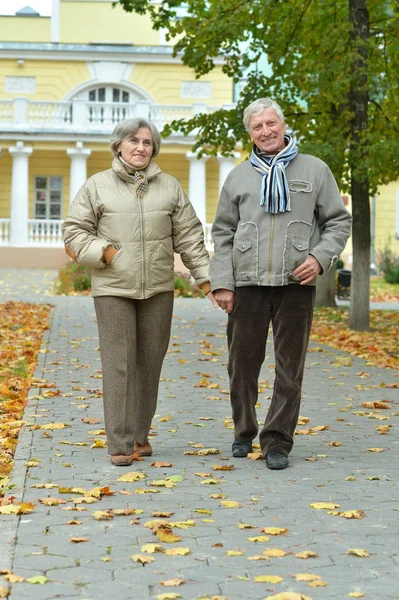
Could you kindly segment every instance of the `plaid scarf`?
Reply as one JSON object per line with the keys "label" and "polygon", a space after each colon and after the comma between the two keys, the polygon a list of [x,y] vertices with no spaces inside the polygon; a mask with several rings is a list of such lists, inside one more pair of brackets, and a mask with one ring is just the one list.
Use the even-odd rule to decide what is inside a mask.
{"label": "plaid scarf", "polygon": [[146,193],[148,189],[148,180],[146,175],[145,170],[136,170],[124,160],[119,155],[119,160],[123,166],[126,172],[132,177],[133,181],[133,185],[136,193],[139,198],[143,198]]}
{"label": "plaid scarf", "polygon": [[290,197],[287,179],[285,173],[285,169],[298,153],[298,149],[295,138],[285,134],[284,138],[286,145],[284,149],[274,156],[268,156],[262,153],[254,143],[250,159],[252,165],[262,176],[262,182],[260,194],[260,205],[265,207],[265,211],[274,214],[281,212],[286,212],[291,210]]}

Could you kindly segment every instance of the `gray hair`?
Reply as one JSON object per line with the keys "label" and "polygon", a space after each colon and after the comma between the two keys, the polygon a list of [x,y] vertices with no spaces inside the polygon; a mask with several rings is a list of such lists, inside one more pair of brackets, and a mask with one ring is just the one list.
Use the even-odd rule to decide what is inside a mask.
{"label": "gray hair", "polygon": [[112,154],[115,156],[119,156],[118,147],[121,142],[135,135],[140,128],[146,128],[150,130],[153,144],[153,149],[152,158],[155,158],[159,154],[161,143],[160,133],[154,124],[142,118],[134,118],[130,119],[121,120],[115,127],[110,138],[110,146]]}
{"label": "gray hair", "polygon": [[243,122],[246,130],[249,131],[249,122],[251,118],[255,115],[261,114],[267,109],[273,109],[282,122],[285,122],[285,118],[282,110],[278,103],[270,98],[261,98],[257,100],[248,105],[248,106],[244,111],[243,118]]}

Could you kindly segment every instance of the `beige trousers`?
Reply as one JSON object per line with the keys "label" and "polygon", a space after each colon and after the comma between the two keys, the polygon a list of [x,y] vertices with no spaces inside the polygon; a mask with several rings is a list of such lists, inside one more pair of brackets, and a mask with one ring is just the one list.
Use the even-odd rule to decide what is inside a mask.
{"label": "beige trousers", "polygon": [[108,443],[108,451],[110,455],[130,455],[133,451],[134,440],[142,444],[146,441],[156,409],[160,374],[164,358],[169,344],[173,304],[173,292],[166,292],[141,300],[112,296],[95,297],[94,301],[98,324],[103,375],[103,394],[105,426]]}

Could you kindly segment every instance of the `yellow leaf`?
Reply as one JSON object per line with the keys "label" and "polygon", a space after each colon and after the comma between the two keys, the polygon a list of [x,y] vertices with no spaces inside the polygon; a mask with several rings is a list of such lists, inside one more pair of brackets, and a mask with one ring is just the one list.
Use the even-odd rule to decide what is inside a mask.
{"label": "yellow leaf", "polygon": [[43,429],[48,430],[52,430],[57,429],[57,430],[66,428],[70,426],[63,423],[47,423],[49,424],[41,425],[40,428]]}
{"label": "yellow leaf", "polygon": [[181,579],[176,578],[172,578],[172,579],[161,581],[160,584],[166,587],[169,586],[178,586],[184,583],[185,583],[185,581]]}
{"label": "yellow leaf", "polygon": [[48,580],[49,579],[45,576],[34,576],[36,577],[32,577],[25,580],[27,583],[34,584],[45,584]]}
{"label": "yellow leaf", "polygon": [[151,563],[155,561],[155,558],[151,557],[152,556],[140,555],[132,555],[131,557],[134,563],[140,563],[144,565],[148,563]]}
{"label": "yellow leaf", "polygon": [[171,488],[176,487],[176,484],[168,479],[164,479],[166,480],[154,480],[149,484],[152,486],[158,487],[162,487]]}
{"label": "yellow leaf", "polygon": [[122,476],[117,479],[117,481],[125,482],[129,482],[132,483],[146,478],[146,475],[142,473],[136,472],[128,472]]}
{"label": "yellow leaf", "polygon": [[168,462],[165,462],[157,461],[155,462],[150,464],[150,466],[157,468],[168,468],[173,466],[172,463]]}
{"label": "yellow leaf", "polygon": [[5,588],[1,586],[0,587],[0,598],[7,598],[9,596],[10,590],[8,590]]}
{"label": "yellow leaf", "polygon": [[345,481],[355,481],[358,479],[354,476],[347,476],[349,477],[345,478]]}
{"label": "yellow leaf", "polygon": [[230,550],[225,553],[229,556],[240,556],[244,554],[245,552],[245,550]]}
{"label": "yellow leaf", "polygon": [[262,576],[257,576],[254,578],[254,582],[267,583],[272,583],[274,584],[279,583],[284,580],[283,579],[282,577],[273,575],[260,575]]}
{"label": "yellow leaf", "polygon": [[241,506],[240,502],[234,501],[222,500],[220,504],[225,507],[228,508],[240,508]]}
{"label": "yellow leaf", "polygon": [[159,419],[159,422],[168,422],[172,418],[170,414],[169,414],[165,417],[163,417]]}
{"label": "yellow leaf", "polygon": [[160,493],[160,490],[154,489],[145,489],[139,488],[135,490],[136,495],[137,494],[151,494]]}
{"label": "yellow leaf", "polygon": [[148,543],[146,544],[145,544],[141,547],[141,551],[150,554],[152,554],[156,552],[162,552],[163,549],[162,545],[154,543]]}
{"label": "yellow leaf", "polygon": [[99,448],[104,448],[107,446],[107,442],[106,441],[97,439],[91,446],[92,449]]}
{"label": "yellow leaf", "polygon": [[63,504],[66,504],[66,500],[59,498],[48,497],[48,498],[39,499],[39,502],[44,505],[49,506],[55,506]]}
{"label": "yellow leaf", "polygon": [[214,470],[231,470],[235,469],[235,465],[213,465],[212,468]]}
{"label": "yellow leaf", "polygon": [[25,578],[12,573],[10,573],[6,575],[5,574],[4,579],[7,581],[11,583],[16,583],[25,581]]}
{"label": "yellow leaf", "polygon": [[175,547],[177,548],[168,549],[164,550],[164,554],[170,556],[185,556],[191,553],[191,550],[187,547]]}
{"label": "yellow leaf", "polygon": [[209,497],[213,499],[223,499],[227,497],[225,494],[210,494],[210,496]]}
{"label": "yellow leaf", "polygon": [[308,583],[308,586],[313,588],[320,587],[325,587],[328,585],[327,582],[326,582],[322,580],[317,580]]}
{"label": "yellow leaf", "polygon": [[99,510],[92,513],[92,517],[93,517],[97,520],[110,520],[114,518],[114,515],[108,511],[106,510]]}
{"label": "yellow leaf", "polygon": [[271,535],[275,536],[280,535],[284,533],[284,534],[289,531],[288,530],[284,528],[271,527],[268,527],[261,529],[261,532]]}
{"label": "yellow leaf", "polygon": [[82,543],[90,541],[90,538],[88,537],[73,537],[68,540],[68,541],[74,543]]}
{"label": "yellow leaf", "polygon": [[312,600],[309,596],[302,594],[294,592],[282,592],[272,596],[268,596],[265,600]]}
{"label": "yellow leaf", "polygon": [[360,510],[352,510],[341,512],[338,513],[340,517],[343,517],[349,519],[362,519],[365,515],[364,511],[359,509]]}
{"label": "yellow leaf", "polygon": [[264,460],[264,456],[263,456],[262,452],[252,452],[247,455],[249,459],[253,461],[260,460]]}
{"label": "yellow leaf", "polygon": [[340,447],[342,444],[342,442],[334,441],[332,441],[327,444],[327,445],[331,447]]}
{"label": "yellow leaf", "polygon": [[256,526],[249,524],[243,523],[245,524],[238,524],[238,528],[241,529],[251,529],[256,528]]}
{"label": "yellow leaf", "polygon": [[339,508],[340,506],[339,504],[327,502],[317,502],[309,505],[310,507],[318,510],[321,509],[325,509],[332,510],[336,508]]}
{"label": "yellow leaf", "polygon": [[218,479],[212,478],[208,479],[205,479],[200,482],[201,484],[210,485],[214,485],[219,484],[222,482]]}
{"label": "yellow leaf", "polygon": [[175,543],[181,541],[181,536],[177,535],[175,535],[171,529],[160,527],[155,532],[159,540],[166,543]]}
{"label": "yellow leaf", "polygon": [[253,555],[255,556],[248,557],[248,560],[260,561],[261,560],[269,560],[269,558],[265,556],[259,555]]}
{"label": "yellow leaf", "polygon": [[373,452],[382,452],[385,450],[382,448],[376,447],[374,448],[367,448],[368,451]]}
{"label": "yellow leaf", "polygon": [[296,574],[295,577],[296,581],[305,581],[309,582],[318,580],[322,580],[322,577],[319,575],[317,575],[309,573],[304,573],[300,574]]}
{"label": "yellow leaf", "polygon": [[193,513],[194,512],[196,512],[200,514],[205,514],[212,515],[212,510],[204,509],[194,509]]}
{"label": "yellow leaf", "polygon": [[174,527],[183,529],[187,529],[187,528],[196,526],[196,524],[194,520],[188,519],[190,520],[185,521],[171,522],[168,524],[172,527]]}
{"label": "yellow leaf", "polygon": [[366,557],[370,557],[370,555],[368,551],[367,550],[359,549],[351,549],[346,552],[347,555],[353,555],[364,558]]}
{"label": "yellow leaf", "polygon": [[265,542],[269,541],[270,538],[268,536],[264,535],[265,536],[260,536],[248,537],[248,540],[252,542]]}
{"label": "yellow leaf", "polygon": [[285,551],[280,549],[276,549],[268,548],[267,550],[263,551],[263,555],[267,557],[282,557],[286,555],[286,553]]}
{"label": "yellow leaf", "polygon": [[204,456],[218,454],[220,453],[219,449],[213,448],[207,448],[205,449],[200,450],[196,453],[200,456]]}
{"label": "yellow leaf", "polygon": [[349,595],[347,596],[354,598],[359,598],[364,597],[365,594],[362,592],[352,592],[347,594]]}
{"label": "yellow leaf", "polygon": [[295,556],[298,558],[303,559],[307,559],[312,557],[316,557],[319,555],[315,552],[311,551],[303,551],[301,552],[296,554]]}
{"label": "yellow leaf", "polygon": [[73,498],[71,499],[74,504],[86,504],[97,503],[98,501],[99,500],[93,497],[85,497],[87,496],[80,498]]}
{"label": "yellow leaf", "polygon": [[166,593],[164,594],[160,594],[154,597],[158,600],[174,600],[178,598],[182,598],[180,594],[172,593]]}
{"label": "yellow leaf", "polygon": [[23,514],[27,514],[31,512],[35,507],[36,506],[30,503],[21,503],[19,504],[9,504],[4,506],[0,506],[0,514],[14,514],[18,515]]}

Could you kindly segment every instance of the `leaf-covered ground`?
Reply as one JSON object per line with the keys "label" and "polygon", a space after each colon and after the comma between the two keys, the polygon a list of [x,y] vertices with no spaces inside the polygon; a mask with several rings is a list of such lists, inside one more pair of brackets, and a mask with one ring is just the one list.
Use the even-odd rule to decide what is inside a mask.
{"label": "leaf-covered ground", "polygon": [[374,310],[370,312],[371,331],[367,332],[361,332],[353,331],[348,328],[348,310],[340,308],[316,308],[312,329],[311,339],[318,342],[323,343],[367,360],[369,365],[399,369],[399,311],[390,311]]}
{"label": "leaf-covered ground", "polygon": [[382,278],[377,277],[373,277],[370,281],[370,302],[399,302],[399,284],[391,284],[387,282]]}
{"label": "leaf-covered ground", "polygon": [[39,352],[44,331],[49,328],[49,305],[35,304],[9,301],[5,304],[0,305],[0,478],[8,474],[12,467],[12,460],[22,424],[22,418],[28,391],[31,385],[37,357]]}

